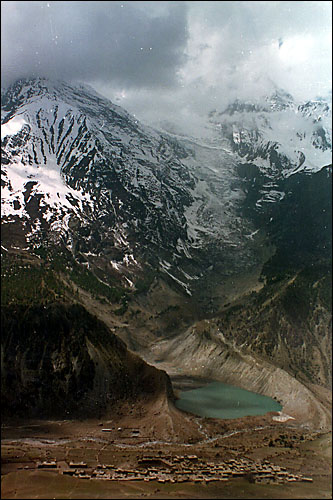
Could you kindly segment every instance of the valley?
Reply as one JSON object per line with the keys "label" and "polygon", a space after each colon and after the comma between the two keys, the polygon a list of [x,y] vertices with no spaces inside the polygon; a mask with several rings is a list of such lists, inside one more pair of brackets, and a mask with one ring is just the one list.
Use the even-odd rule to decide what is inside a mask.
{"label": "valley", "polygon": [[[146,323],[146,336],[136,331],[141,340],[132,344],[146,362],[169,374],[173,392],[168,394],[157,381],[155,394],[146,394],[129,392],[127,401],[121,398],[104,407],[88,412],[80,410],[79,418],[68,415],[56,420],[51,419],[4,417],[2,429],[2,497],[7,498],[43,498],[52,489],[54,498],[143,498],[304,498],[329,498],[331,494],[331,470],[330,391],[317,385],[306,385],[280,368],[269,363],[257,354],[245,354],[242,349],[221,339],[216,332],[216,325],[213,319],[198,321],[183,332],[181,343],[177,335],[156,339]],[[246,417],[229,420],[197,417],[176,408],[173,401],[180,391],[204,386],[212,380],[219,380],[277,398],[283,405],[282,412],[272,412],[262,416]],[[85,289],[78,286],[77,301],[100,318],[121,338],[134,338],[135,323],[130,322],[132,308],[138,307],[138,299],[129,302],[128,311],[122,315],[115,314],[119,306],[101,302]],[[237,463],[241,469],[232,474],[212,475],[214,467],[230,471],[230,463]],[[182,457],[196,455],[202,468],[193,470]],[[158,315],[156,310],[155,317],[150,320],[151,329],[165,320],[165,315]],[[42,461],[56,462],[56,468],[38,468]],[[143,467],[139,462],[147,456],[156,461]],[[70,468],[70,462],[83,463],[88,467]],[[63,300],[70,301],[71,294],[62,288]],[[167,469],[164,462],[178,464],[176,469]],[[274,477],[274,469],[282,471],[283,475]],[[167,283],[160,283],[162,291],[168,290]],[[69,469],[75,474],[63,473]],[[262,469],[267,472],[253,474]],[[71,282],[66,280],[69,291]],[[178,295],[169,293],[175,299]],[[160,305],[165,307],[162,299]]]}
{"label": "valley", "polygon": [[[111,420],[88,419],[53,421],[20,421],[2,426],[2,497],[10,498],[43,498],[51,488],[53,497],[60,498],[225,498],[330,498],[332,477],[327,466],[331,463],[331,433],[321,433],[300,428],[293,421],[283,422],[274,421],[271,414],[260,417],[247,417],[235,420],[208,419],[182,415],[174,408],[167,409],[160,403],[141,407],[119,407]],[[155,424],[153,429],[150,424],[153,415]],[[169,427],[170,417],[174,427]]]}
{"label": "valley", "polygon": [[[331,184],[329,107],[320,102],[305,107],[280,90],[256,108],[239,101],[225,111],[211,114],[207,122],[213,135],[205,141],[154,130],[141,124],[123,110],[87,87],[39,79],[20,80],[5,93],[2,105],[2,264],[1,268],[2,358],[2,497],[7,498],[44,498],[52,488],[54,498],[303,498],[331,498],[332,347],[331,280]],[[209,383],[229,384],[273,399],[280,409],[259,415],[220,419],[196,416],[177,409],[180,392],[205,386]],[[278,127],[295,116],[304,133],[297,135],[293,151]],[[323,126],[318,133],[317,118],[323,116]]]}

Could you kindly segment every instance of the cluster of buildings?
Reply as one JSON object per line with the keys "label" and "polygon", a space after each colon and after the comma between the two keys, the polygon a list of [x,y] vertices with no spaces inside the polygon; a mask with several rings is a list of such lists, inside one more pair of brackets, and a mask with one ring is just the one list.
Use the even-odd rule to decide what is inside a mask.
{"label": "cluster of buildings", "polygon": [[[137,468],[121,468],[111,464],[99,464],[95,467],[91,467],[83,462],[70,462],[68,469],[58,470],[63,474],[83,479],[94,479],[120,481],[156,481],[162,483],[201,482],[206,483],[214,481],[228,481],[233,478],[244,477],[253,482],[260,483],[281,483],[299,481],[312,482],[312,478],[305,477],[300,474],[292,474],[282,467],[271,464],[267,461],[255,462],[248,459],[232,459],[218,463],[201,461],[196,455],[173,456],[169,455],[151,455],[147,456],[137,457]],[[38,468],[57,469],[56,461],[38,463]]]}

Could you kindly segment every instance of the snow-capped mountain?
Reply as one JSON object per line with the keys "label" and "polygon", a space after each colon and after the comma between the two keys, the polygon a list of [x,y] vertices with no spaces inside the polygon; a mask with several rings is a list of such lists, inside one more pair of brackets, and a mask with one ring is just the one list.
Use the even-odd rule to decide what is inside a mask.
{"label": "snow-capped mountain", "polygon": [[286,193],[280,189],[282,181],[296,173],[313,173],[318,171],[325,165],[332,164],[332,116],[331,103],[323,99],[319,99],[302,103],[295,101],[291,95],[281,90],[276,90],[271,96],[252,102],[236,100],[223,111],[214,111],[210,113],[209,118],[210,124],[214,126],[220,139],[237,154],[240,163],[253,165],[267,181],[261,187],[261,196],[256,200],[257,208],[261,208],[263,204],[282,200]]}
{"label": "snow-capped mountain", "polygon": [[[244,198],[232,154],[224,149],[188,141],[181,142],[168,134],[162,134],[142,125],[125,111],[86,86],[74,86],[64,83],[38,79],[17,81],[2,97],[2,208],[3,222],[10,228],[12,223],[21,223],[22,231],[10,231],[25,235],[20,244],[32,249],[42,245],[64,243],[77,258],[89,265],[95,260],[106,259],[108,268],[119,274],[125,284],[133,286],[133,275],[147,263],[190,295],[193,287],[199,288],[203,271],[213,272],[214,260],[220,261],[227,276],[235,266],[247,265],[249,254],[247,235],[254,232],[252,225],[241,221],[236,213],[237,204]],[[238,251],[237,264],[234,257],[236,247]]]}
{"label": "snow-capped mountain", "polygon": [[297,173],[315,173],[331,161],[330,106],[322,100],[297,105],[289,94],[279,92],[263,101],[253,103],[237,101],[222,112],[210,112],[210,124],[215,134],[214,143],[162,133],[141,124],[124,110],[84,85],[75,86],[40,78],[18,81],[2,95],[2,219],[12,245],[33,249],[45,245],[64,244],[76,258],[89,267],[102,260],[105,272],[101,277],[106,280],[108,272],[118,274],[124,285],[132,287],[135,276],[145,265],[162,274],[190,296],[196,290],[202,291],[204,283],[213,282],[257,265],[263,257],[258,254],[258,247],[262,242],[262,229],[267,230],[253,215],[253,211],[264,216],[266,223],[273,220],[272,205],[281,202],[286,196],[286,180]]}
{"label": "snow-capped mountain", "polygon": [[187,154],[177,143],[141,125],[124,110],[98,95],[91,89],[83,86],[76,87],[60,82],[53,83],[43,79],[20,81],[10,88],[2,98],[2,213],[4,222],[22,221],[28,245],[35,246],[41,244],[45,236],[56,242],[61,238],[74,253],[91,254],[108,253],[114,269],[138,265],[136,258],[145,247],[156,248],[175,248],[178,240],[187,238],[184,209],[192,203],[191,190],[195,184],[195,179],[180,159]]}
{"label": "snow-capped mountain", "polygon": [[274,94],[264,100],[256,102],[249,102],[237,100],[223,111],[210,113],[210,120],[220,131],[221,136],[226,139],[233,149],[243,159],[247,161],[253,161],[267,174],[274,176],[288,176],[300,170],[318,171],[322,166],[331,163],[332,137],[332,119],[331,104],[323,99],[301,103],[295,102],[292,96],[278,89]]}

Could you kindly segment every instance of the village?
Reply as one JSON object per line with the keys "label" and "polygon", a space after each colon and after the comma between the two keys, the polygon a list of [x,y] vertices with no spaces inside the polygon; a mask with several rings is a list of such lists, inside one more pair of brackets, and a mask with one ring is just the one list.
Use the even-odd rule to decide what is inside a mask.
{"label": "village", "polygon": [[196,455],[169,455],[149,455],[137,456],[137,468],[120,468],[112,464],[98,464],[94,467],[84,462],[72,462],[58,464],[55,459],[37,463],[37,468],[51,471],[57,471],[62,474],[81,479],[119,481],[156,481],[160,483],[181,483],[185,482],[206,483],[217,481],[228,481],[235,478],[243,477],[253,483],[263,483],[267,484],[293,482],[297,481],[312,482],[312,478],[306,477],[300,474],[292,474],[282,467],[271,464],[266,460],[258,463],[245,458],[233,459],[219,463],[200,460]]}
{"label": "village", "polygon": [[[331,449],[330,435],[317,438],[315,433],[298,431],[293,427],[289,429],[279,423],[273,426],[268,419],[261,421],[261,425],[271,425],[267,428],[242,431],[241,426],[233,430],[214,422],[207,422],[206,432],[214,437],[223,431],[225,437],[206,443],[171,443],[149,440],[148,429],[117,421],[94,421],[90,424],[75,421],[46,423],[41,421],[29,422],[29,427],[3,427],[4,436],[2,442],[3,462],[2,466],[4,498],[15,498],[18,485],[22,490],[21,498],[31,498],[30,492],[33,485],[51,484],[62,499],[63,488],[73,487],[74,497],[97,498],[139,498],[189,498],[245,498],[246,492],[253,492],[253,498],[262,498],[262,492],[270,491],[266,498],[280,498],[281,492],[292,492],[296,498],[331,498],[329,477],[325,475],[329,458],[322,452]],[[258,427],[258,419],[252,421],[253,427]],[[307,459],[305,464],[303,459],[305,452]]]}

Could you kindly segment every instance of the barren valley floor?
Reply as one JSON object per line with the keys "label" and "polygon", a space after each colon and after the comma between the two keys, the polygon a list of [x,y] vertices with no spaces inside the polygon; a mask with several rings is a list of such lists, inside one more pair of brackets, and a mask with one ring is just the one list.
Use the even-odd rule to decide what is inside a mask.
{"label": "barren valley floor", "polygon": [[233,498],[241,499],[262,498],[332,498],[332,482],[331,469],[332,461],[331,432],[321,433],[304,428],[291,421],[279,422],[272,419],[273,413],[259,417],[247,417],[231,420],[199,418],[174,410],[177,417],[173,436],[165,437],[163,419],[159,420],[157,404],[152,409],[161,428],[151,426],[151,412],[144,414],[140,408],[119,407],[109,420],[37,420],[4,422],[2,426],[2,498],[62,498],[66,499],[85,498]]}

